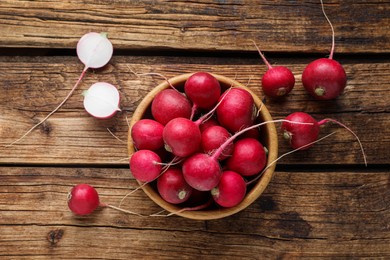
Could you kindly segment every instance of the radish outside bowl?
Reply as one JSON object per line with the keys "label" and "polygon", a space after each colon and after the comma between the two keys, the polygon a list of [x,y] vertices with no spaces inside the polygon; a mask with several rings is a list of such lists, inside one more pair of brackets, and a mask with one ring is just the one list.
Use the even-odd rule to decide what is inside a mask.
{"label": "radish outside bowl", "polygon": [[[201,210],[183,210],[184,206],[171,204],[162,199],[157,190],[153,184],[142,185],[143,191],[157,204],[164,209],[169,212],[186,218],[198,220],[207,220],[223,218],[234,214],[244,209],[254,202],[263,192],[273,177],[274,171],[276,164],[274,163],[265,170],[257,181],[247,187],[247,192],[243,200],[238,205],[229,208],[225,208],[213,205]],[[154,98],[159,92],[170,87],[166,80],[147,94],[136,109],[130,122],[130,127],[128,137],[128,152],[130,157],[136,150],[131,135],[131,128],[137,122],[142,119],[151,118],[151,105]],[[261,143],[266,147],[268,152],[267,159],[267,166],[277,159],[278,151],[278,143],[277,132],[274,123],[270,122],[261,126],[260,137]],[[258,115],[258,120],[261,122],[273,120],[270,113],[260,99],[248,88],[236,81],[221,75],[212,74],[219,82],[223,91],[232,86],[245,89],[252,95],[255,104],[257,108],[261,108]],[[177,90],[183,90],[185,82],[193,73],[179,75],[168,80]]]}

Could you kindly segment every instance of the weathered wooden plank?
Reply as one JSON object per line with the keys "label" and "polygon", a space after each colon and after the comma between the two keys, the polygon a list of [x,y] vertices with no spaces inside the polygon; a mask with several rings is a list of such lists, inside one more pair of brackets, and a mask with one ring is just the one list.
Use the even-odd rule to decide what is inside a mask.
{"label": "weathered wooden plank", "polygon": [[[264,194],[253,204],[242,212],[224,219],[209,221],[194,221],[175,216],[169,217],[135,217],[107,209],[97,211],[89,217],[75,217],[68,211],[64,199],[71,185],[76,183],[87,182],[97,187],[103,201],[113,204],[130,189],[135,188],[135,182],[126,169],[92,168],[85,169],[56,167],[30,168],[1,167],[0,206],[1,211],[0,226],[0,256],[15,259],[25,259],[37,256],[61,257],[61,259],[81,258],[128,259],[130,254],[133,258],[146,257],[173,258],[171,257],[192,258],[202,256],[212,259],[220,257],[235,259],[240,258],[257,259],[259,255],[269,258],[358,257],[390,257],[390,224],[390,210],[388,202],[390,198],[390,179],[387,171],[355,172],[344,171],[310,172],[277,172]],[[130,196],[123,205],[135,211],[149,213],[159,209],[140,191]]]}
{"label": "weathered wooden plank", "polygon": [[[88,31],[108,32],[116,48],[121,49],[170,49],[215,51],[220,50],[255,50],[250,39],[257,40],[264,50],[280,52],[316,52],[328,54],[331,43],[331,30],[321,11],[320,1],[261,1],[245,0],[217,1],[213,0],[195,1],[156,1],[152,0],[134,1],[77,1],[73,0],[61,1],[47,0],[43,1],[3,0],[0,5],[0,47],[33,48],[73,48],[80,37]],[[390,34],[388,28],[390,21],[390,5],[385,1],[333,1],[325,1],[325,9],[335,28],[337,52],[350,53],[380,53],[387,52],[390,46]]]}
{"label": "weathered wooden plank", "polygon": [[[1,133],[0,161],[4,163],[113,164],[128,164],[126,143],[128,129],[127,120],[131,118],[133,112],[140,101],[154,87],[164,80],[154,76],[136,77],[129,68],[139,72],[158,72],[168,77],[172,77],[184,73],[205,70],[234,78],[245,84],[249,82],[249,87],[262,98],[259,81],[266,68],[256,59],[240,59],[238,64],[234,64],[235,59],[215,58],[145,58],[115,57],[109,65],[101,70],[89,72],[78,89],[67,103],[43,125],[34,131],[18,144],[7,148],[3,146],[15,140],[58,105],[66,95],[77,79],[82,68],[76,57],[2,58],[0,62],[0,73],[4,80],[0,83]],[[305,111],[317,118],[331,117],[339,120],[351,127],[360,137],[366,150],[369,164],[389,164],[389,131],[390,117],[388,104],[390,65],[383,61],[371,61],[345,60],[345,66],[349,79],[345,93],[334,101],[316,101],[305,93],[300,82],[300,72],[310,60],[306,59],[272,59],[275,63],[289,65],[297,76],[297,84],[295,90],[283,101],[266,100],[266,104],[274,118],[282,118],[294,111]],[[280,163],[293,164],[362,164],[363,160],[358,144],[351,134],[346,131],[339,131],[332,139],[324,140],[309,151],[287,157]],[[97,120],[90,117],[83,109],[81,92],[97,81],[107,81],[119,87],[122,97],[122,112],[111,120]],[[280,138],[280,148],[281,154],[290,150],[287,144]],[[323,135],[339,128],[326,126],[323,131]],[[122,142],[114,138],[107,129],[113,132]]]}

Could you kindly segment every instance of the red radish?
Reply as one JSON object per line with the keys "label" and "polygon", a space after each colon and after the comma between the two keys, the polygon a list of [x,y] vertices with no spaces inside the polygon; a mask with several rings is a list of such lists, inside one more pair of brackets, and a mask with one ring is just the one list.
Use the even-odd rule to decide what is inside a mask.
{"label": "red radish", "polygon": [[329,58],[322,58],[315,60],[309,64],[307,66],[304,70],[302,76],[302,83],[307,92],[317,99],[326,100],[333,99],[337,97],[342,93],[346,86],[347,80],[347,76],[345,71],[341,64],[333,59],[334,50],[335,46],[335,35],[333,27],[330,21],[325,12],[322,0],[321,2],[322,11],[330,26],[332,31],[332,46]]}
{"label": "red radish", "polygon": [[168,122],[164,128],[163,133],[163,137],[165,144],[166,150],[171,152],[175,155],[181,157],[186,157],[200,150],[201,140],[201,133],[199,128],[199,124],[197,124],[190,120],[186,118],[178,117],[180,118],[175,118]]}
{"label": "red radish", "polygon": [[164,126],[160,123],[154,120],[150,119],[141,119],[134,124],[131,130],[131,136],[135,147],[139,150],[143,149],[156,151],[164,146],[163,136],[163,132]]}
{"label": "red radish", "polygon": [[222,171],[220,166],[217,160],[214,155],[217,153],[210,156],[206,154],[202,153],[196,153],[185,160],[182,167],[183,175],[187,183],[192,187],[200,191],[208,191],[215,187],[219,182]]}
{"label": "red radish", "polygon": [[266,163],[266,159],[267,155],[263,146],[258,140],[251,138],[245,138],[237,141],[234,145],[232,156],[228,158],[226,165],[228,169],[239,173],[244,176],[252,176],[257,174],[265,167]]}
{"label": "red radish", "polygon": [[157,94],[154,98],[152,102],[151,108],[152,110],[152,114],[155,120],[159,122],[163,125],[166,125],[170,121],[175,118],[180,117],[187,118],[189,119],[191,115],[192,106],[189,100],[181,93],[174,89],[165,89]]}
{"label": "red radish", "polygon": [[278,98],[286,95],[291,92],[294,87],[295,83],[295,78],[291,70],[284,66],[277,66],[273,67],[267,60],[255,42],[253,41],[256,48],[263,61],[267,65],[268,69],[262,78],[262,88],[265,95],[272,98]]}
{"label": "red radish", "polygon": [[99,196],[96,190],[91,186],[87,184],[79,184],[73,187],[71,191],[68,195],[68,206],[71,211],[75,214],[80,215],[86,215],[90,214],[100,205]]}
{"label": "red radish", "polygon": [[215,202],[219,205],[223,207],[233,207],[239,204],[244,198],[246,194],[246,189],[247,185],[245,181],[241,175],[233,171],[223,171],[219,184],[211,190],[211,193]]}
{"label": "red radish", "polygon": [[99,82],[94,84],[87,90],[83,92],[84,100],[84,107],[87,112],[91,115],[96,118],[103,119],[107,119],[113,117],[117,112],[122,110],[119,107],[120,100],[120,96],[118,91],[116,87],[108,83],[104,82]]}
{"label": "red radish", "polygon": [[100,206],[103,207],[107,207],[126,213],[141,216],[143,215],[130,211],[126,210],[107,204],[100,202],[98,193],[95,188],[87,184],[79,184],[74,186],[68,194],[67,200],[69,209],[76,215],[86,215],[91,214],[94,210]]}
{"label": "red radish", "polygon": [[195,108],[207,109],[211,109],[218,101],[221,94],[221,89],[219,81],[212,75],[206,72],[197,72],[190,76],[186,81],[184,87],[184,91],[188,98],[192,101]]}
{"label": "red radish", "polygon": [[162,168],[162,163],[161,159],[155,152],[148,150],[138,150],[131,156],[130,161],[130,170],[132,174],[138,181],[145,182],[150,182],[156,179],[160,175]]}
{"label": "red radish", "polygon": [[[314,142],[318,138],[320,130],[320,126],[316,120],[308,114],[303,112],[295,112],[284,118],[288,121],[282,123],[281,128],[282,129],[284,138],[289,141],[292,148],[296,149],[303,146],[302,151],[311,147],[310,143]],[[308,123],[312,124],[297,124],[292,122]]]}
{"label": "red radish", "polygon": [[217,117],[218,123],[229,131],[233,133],[245,128],[253,124],[256,114],[256,109],[252,95],[244,89],[238,88],[231,88],[229,92],[224,92],[221,96],[220,100],[222,100],[216,110]]}
{"label": "red radish", "polygon": [[188,200],[192,192],[193,188],[186,183],[181,170],[177,168],[170,168],[164,172],[157,180],[157,188],[159,193],[164,200],[170,203],[174,204],[178,204],[184,202]]}
{"label": "red radish", "polygon": [[[359,144],[360,148],[362,152],[365,165],[367,164],[366,156],[363,147],[359,138],[350,128],[338,121],[330,118],[326,118],[319,121],[316,120],[308,114],[303,112],[294,112],[286,117],[284,122],[282,123],[281,130],[282,128],[284,138],[288,140],[292,148],[297,149],[303,150],[307,149],[313,145],[318,138],[320,130],[320,126],[330,122],[337,124],[347,130],[355,137]],[[296,124],[298,123],[308,123],[306,124]]]}
{"label": "red radish", "polygon": [[[201,135],[201,142],[202,148],[205,153],[210,154],[220,147],[231,135],[226,129],[220,126],[216,125],[217,126],[211,126],[204,130]],[[223,160],[230,156],[232,154],[233,150],[233,143],[230,143],[230,145],[226,147],[218,158],[218,160]]]}
{"label": "red radish", "polygon": [[108,63],[112,56],[113,51],[113,47],[111,43],[108,39],[106,33],[100,33],[90,32],[81,37],[77,45],[77,54],[79,59],[85,66],[82,72],[77,81],[68,94],[60,104],[44,118],[30,129],[18,139],[13,142],[6,147],[11,146],[16,143],[22,140],[26,136],[30,133],[36,128],[43,123],[52,115],[61,108],[64,103],[68,100],[82,80],[86,73],[89,68],[99,68],[104,66]]}

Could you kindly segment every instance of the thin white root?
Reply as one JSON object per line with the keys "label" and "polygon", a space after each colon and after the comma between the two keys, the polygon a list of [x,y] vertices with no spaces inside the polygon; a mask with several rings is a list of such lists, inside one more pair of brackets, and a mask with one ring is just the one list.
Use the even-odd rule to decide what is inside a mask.
{"label": "thin white root", "polygon": [[147,182],[144,183],[132,191],[126,194],[121,200],[118,206],[118,207],[122,207],[121,206],[123,202],[126,198],[134,193],[145,186],[146,185],[149,183]]}
{"label": "thin white root", "polygon": [[252,76],[249,77],[251,78],[249,78],[247,83],[246,86],[249,87],[250,83],[253,78],[253,74]]}
{"label": "thin white root", "polygon": [[149,216],[153,217],[157,216],[158,217],[164,217],[168,216],[166,215],[161,214],[167,210],[162,210],[158,212],[150,215]]}
{"label": "thin white root", "polygon": [[122,143],[126,143],[126,142],[122,140],[113,133],[112,132],[109,128],[107,128],[108,132],[116,139],[120,142]]}
{"label": "thin white root", "polygon": [[106,204],[103,206],[107,207],[123,212],[129,214],[136,215],[142,217],[146,215],[142,215],[142,214],[127,210],[123,209],[122,208],[111,205]]}
{"label": "thin white root", "polygon": [[284,157],[297,151],[301,150],[318,142],[322,141],[322,140],[327,138],[336,133],[338,131],[335,131],[325,136],[303,146],[290,151],[280,156],[276,159],[268,164],[261,172],[257,177],[251,180],[252,181],[247,182],[247,186],[248,185],[256,181],[263,175],[265,171],[278,161]]}
{"label": "thin white root", "polygon": [[130,122],[127,116],[125,116],[126,122],[129,128],[131,127]]}
{"label": "thin white root", "polygon": [[321,6],[323,14],[325,17],[331,28],[332,34],[332,45],[329,57],[331,59],[333,59],[333,57],[335,46],[335,32],[332,24],[330,20],[326,14],[325,12],[324,5],[322,0],[320,0],[321,4]]}
{"label": "thin white root", "polygon": [[80,83],[83,78],[85,74],[88,69],[88,67],[85,67],[82,72],[77,81],[71,90],[62,102],[51,112],[43,119],[31,128],[24,134],[18,139],[7,145],[5,145],[5,147],[9,147],[19,142],[23,139],[35,129],[43,123],[52,115],[68,100],[75,90]]}

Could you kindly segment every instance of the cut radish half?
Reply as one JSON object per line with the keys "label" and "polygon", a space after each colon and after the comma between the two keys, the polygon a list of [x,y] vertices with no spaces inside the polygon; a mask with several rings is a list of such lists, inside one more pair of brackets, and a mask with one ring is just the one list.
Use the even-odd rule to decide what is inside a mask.
{"label": "cut radish half", "polygon": [[106,119],[114,116],[117,111],[121,111],[119,107],[120,101],[120,96],[118,91],[116,87],[108,83],[104,82],[99,82],[92,85],[88,90],[83,93],[84,97],[84,107],[87,112],[94,117],[101,119]]}
{"label": "cut radish half", "polygon": [[108,39],[106,33],[102,33],[90,32],[81,37],[77,45],[77,49],[76,49],[78,57],[83,64],[84,64],[86,68],[98,68],[102,67],[108,63],[112,56],[113,52],[113,47],[112,43]]}

